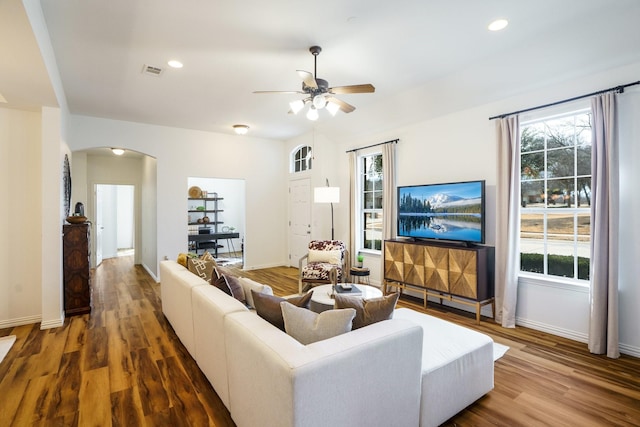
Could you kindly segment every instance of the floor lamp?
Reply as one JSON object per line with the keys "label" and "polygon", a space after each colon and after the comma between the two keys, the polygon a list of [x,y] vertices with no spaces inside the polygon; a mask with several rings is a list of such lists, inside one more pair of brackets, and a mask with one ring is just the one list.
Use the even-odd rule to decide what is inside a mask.
{"label": "floor lamp", "polygon": [[314,187],[314,203],[330,203],[331,207],[331,239],[334,240],[334,222],[333,207],[333,203],[338,203],[340,199],[340,187],[330,187],[328,179],[326,181],[326,187]]}

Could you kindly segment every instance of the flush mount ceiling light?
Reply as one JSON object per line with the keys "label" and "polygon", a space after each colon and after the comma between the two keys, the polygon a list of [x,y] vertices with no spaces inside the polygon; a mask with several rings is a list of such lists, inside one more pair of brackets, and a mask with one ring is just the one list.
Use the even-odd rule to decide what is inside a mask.
{"label": "flush mount ceiling light", "polygon": [[302,81],[302,90],[296,91],[254,91],[254,93],[265,94],[281,93],[282,94],[301,94],[307,96],[301,100],[297,100],[290,103],[291,108],[290,113],[296,114],[302,110],[309,103],[309,107],[306,116],[309,120],[317,120],[319,116],[318,110],[326,109],[333,117],[340,110],[346,113],[354,111],[355,107],[335,97],[334,95],[366,93],[371,93],[375,92],[374,86],[370,84],[364,84],[344,86],[329,87],[328,81],[317,77],[317,58],[322,50],[320,46],[313,46],[308,49],[314,57],[314,74],[307,71],[297,70],[298,75]]}
{"label": "flush mount ceiling light", "polygon": [[183,63],[177,60],[171,60],[167,63],[170,67],[178,69],[183,67]]}
{"label": "flush mount ceiling light", "polygon": [[111,148],[111,150],[115,155],[120,156],[124,154],[125,150],[120,148]]}
{"label": "flush mount ceiling light", "polygon": [[239,124],[233,125],[233,127],[236,134],[240,135],[244,135],[248,133],[249,127],[250,126]]}
{"label": "flush mount ceiling light", "polygon": [[488,25],[488,29],[491,31],[498,31],[502,30],[508,26],[508,21],[505,19],[497,19],[492,22]]}

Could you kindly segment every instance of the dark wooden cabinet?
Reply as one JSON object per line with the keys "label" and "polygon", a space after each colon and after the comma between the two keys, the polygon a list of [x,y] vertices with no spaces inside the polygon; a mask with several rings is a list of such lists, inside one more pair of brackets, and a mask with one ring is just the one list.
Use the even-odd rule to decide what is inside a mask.
{"label": "dark wooden cabinet", "polygon": [[494,312],[494,267],[495,259],[493,247],[485,246],[464,247],[456,245],[437,242],[393,240],[387,240],[384,249],[384,280],[385,294],[388,287],[417,290],[424,295],[425,309],[428,296],[439,298],[441,302],[445,299],[476,307],[476,319],[480,321],[480,310],[483,305],[491,304]]}
{"label": "dark wooden cabinet", "polygon": [[66,316],[70,316],[88,313],[91,311],[90,260],[90,227],[89,223],[83,223],[81,224],[65,224],[63,227],[63,265],[64,287],[64,307]]}

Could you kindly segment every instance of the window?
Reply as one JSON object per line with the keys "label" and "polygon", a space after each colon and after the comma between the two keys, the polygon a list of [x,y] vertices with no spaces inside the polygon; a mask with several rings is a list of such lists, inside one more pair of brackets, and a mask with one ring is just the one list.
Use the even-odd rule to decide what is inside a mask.
{"label": "window", "polygon": [[361,248],[365,250],[381,251],[382,247],[382,238],[383,212],[382,208],[383,190],[382,184],[383,180],[382,159],[382,153],[378,153],[360,157],[360,166],[359,170],[360,178],[360,218],[359,231],[360,235],[359,239]]}
{"label": "window", "polygon": [[312,166],[312,150],[310,146],[302,146],[295,150],[294,151],[291,157],[291,164],[290,168],[292,173],[303,172],[301,171],[311,170]]}
{"label": "window", "polygon": [[551,276],[559,276],[577,280],[588,280],[590,259],[591,144],[591,114],[589,110],[581,110],[532,122],[524,123],[521,127],[521,196],[520,225],[521,271]]}

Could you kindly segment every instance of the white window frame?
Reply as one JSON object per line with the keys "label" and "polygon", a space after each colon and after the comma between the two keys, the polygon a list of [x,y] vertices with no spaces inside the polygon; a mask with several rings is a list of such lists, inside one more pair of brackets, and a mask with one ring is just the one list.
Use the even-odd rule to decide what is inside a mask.
{"label": "white window frame", "polygon": [[[365,214],[377,214],[380,216],[381,228],[382,226],[382,219],[384,214],[382,202],[380,208],[367,208],[364,206],[365,180],[364,162],[366,158],[373,158],[377,156],[382,156],[382,151],[373,151],[358,156],[357,161],[357,197],[356,208],[358,213],[356,222],[357,230],[356,240],[357,244],[358,252],[381,255],[382,251],[382,229],[380,229],[380,249],[370,248],[365,248]],[[374,192],[380,192],[381,198],[383,192],[382,183],[379,189],[375,187]],[[385,172],[384,170],[380,173],[383,183]]]}
{"label": "white window frame", "polygon": [[[518,219],[520,223],[522,212],[543,215],[543,244],[544,258],[543,265],[544,273],[538,273],[519,270],[519,277],[526,282],[543,284],[547,283],[561,287],[574,286],[588,289],[591,281],[578,278],[578,259],[579,255],[578,246],[578,230],[577,215],[586,213],[590,214],[590,206],[583,208],[563,208],[559,211],[547,206],[543,207],[525,208],[521,203],[518,214]],[[548,235],[548,216],[555,213],[572,214],[574,218],[573,240],[574,274],[573,278],[548,274],[548,264],[547,260],[549,244],[549,237],[554,238]],[[554,113],[540,114],[536,117],[523,120],[520,125],[521,136],[524,128],[529,125],[557,119],[575,116],[586,113],[591,114],[591,109],[584,105],[577,105],[565,106],[563,110],[555,110]],[[577,162],[574,162],[574,170],[573,175],[569,175],[564,179],[574,179],[574,183],[580,178],[588,175],[577,175]],[[545,142],[545,147],[541,151],[544,156],[544,163],[547,164],[547,157],[549,150]],[[546,173],[543,179],[543,188],[548,189]],[[519,237],[520,243],[522,243],[522,231]],[[563,179],[563,177],[553,177],[553,179]],[[530,151],[526,153],[534,153]]]}
{"label": "white window frame", "polygon": [[[304,173],[309,171],[312,169],[313,161],[313,151],[311,146],[305,145],[300,145],[293,149],[290,155],[290,173]],[[306,149],[307,153],[305,157],[300,156],[299,160],[297,155]],[[296,165],[299,164],[304,167],[299,170],[296,170]]]}

